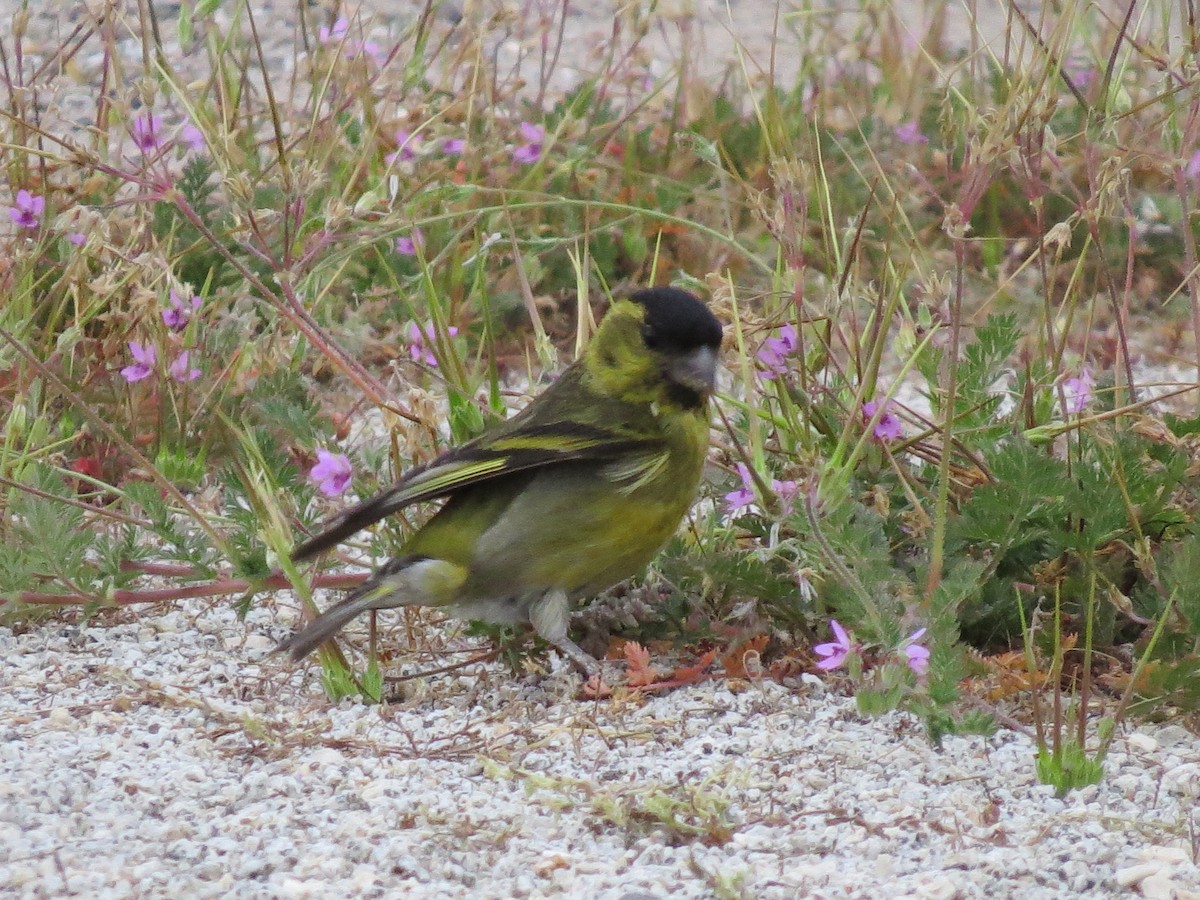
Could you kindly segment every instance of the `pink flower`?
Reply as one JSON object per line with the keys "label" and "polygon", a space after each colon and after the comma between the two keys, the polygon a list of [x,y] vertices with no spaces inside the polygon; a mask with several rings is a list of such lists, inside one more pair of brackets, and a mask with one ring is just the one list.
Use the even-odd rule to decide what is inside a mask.
{"label": "pink flower", "polygon": [[395,248],[398,253],[405,256],[416,256],[418,248],[423,248],[425,244],[423,234],[419,228],[414,226],[409,235],[398,237],[395,241]]}
{"label": "pink flower", "polygon": [[173,362],[169,368],[169,373],[174,380],[185,383],[193,381],[202,374],[200,368],[189,367],[189,357],[190,351],[184,350],[177,359]]}
{"label": "pink flower", "polygon": [[1085,92],[1100,78],[1100,72],[1087,58],[1078,57],[1068,58],[1063,67],[1063,72],[1078,89]]}
{"label": "pink flower", "polygon": [[152,345],[143,345],[135,341],[129,341],[128,348],[135,363],[122,369],[121,374],[127,381],[131,383],[145,379],[152,374],[157,361],[156,352]]}
{"label": "pink flower", "polygon": [[[436,367],[439,363],[428,345],[434,341],[434,333],[432,323],[428,324],[423,328],[413,321],[408,327],[409,340],[408,347],[411,358],[415,361],[422,362],[431,367]],[[449,337],[457,336],[458,331],[457,327],[452,326],[446,329]]]}
{"label": "pink flower", "polygon": [[399,130],[394,134],[398,149],[385,158],[388,165],[393,165],[399,162],[405,162],[413,160],[417,157],[417,148],[420,142],[420,136],[411,134],[405,130]]}
{"label": "pink flower", "polygon": [[[899,418],[885,408],[885,410],[879,418],[873,430],[874,437],[881,442],[895,441],[903,437],[903,427]],[[862,412],[864,423],[869,423],[874,417],[879,408],[879,401],[871,400],[863,403]]]}
{"label": "pink flower", "polygon": [[38,195],[33,195],[25,189],[20,189],[17,194],[14,207],[10,208],[9,212],[12,222],[20,227],[33,229],[39,227],[42,215],[45,208],[45,197]]}
{"label": "pink flower", "polygon": [[753,504],[755,497],[751,475],[747,466],[739,462],[736,467],[741,479],[741,487],[724,495],[725,515],[732,516],[747,508]]}
{"label": "pink flower", "polygon": [[835,642],[816,645],[813,649],[816,654],[823,658],[816,663],[817,667],[825,671],[830,671],[843,665],[850,653],[854,650],[854,646],[846,630],[835,620],[831,620],[830,624],[835,636]]}
{"label": "pink flower", "polygon": [[188,120],[180,129],[178,135],[178,140],[186,146],[190,150],[194,152],[201,152],[205,150],[206,146],[206,141],[204,135],[196,125]]}
{"label": "pink flower", "polygon": [[462,138],[447,138],[442,145],[442,152],[447,155],[455,156],[460,155],[465,151],[466,145],[466,140]]}
{"label": "pink flower", "polygon": [[930,655],[930,649],[916,642],[926,633],[927,628],[920,628],[906,639],[903,649],[906,657],[906,664],[914,673],[923,674],[928,670]]}
{"label": "pink flower", "polygon": [[[751,506],[755,502],[754,484],[751,472],[745,464],[739,462],[736,467],[741,481],[741,487],[724,495],[724,508],[726,516],[732,516]],[[793,501],[799,489],[797,484],[794,480],[783,481],[771,479],[771,488],[781,500],[785,513],[791,513]]]}
{"label": "pink flower", "polygon": [[201,296],[193,296],[190,301],[190,309],[173,288],[169,293],[169,307],[162,311],[162,318],[166,326],[173,331],[182,331],[187,325],[193,313],[199,310],[203,302]]}
{"label": "pink flower", "polygon": [[794,480],[780,481],[776,479],[772,479],[771,485],[774,492],[780,499],[785,514],[791,514],[794,500],[800,486]]}
{"label": "pink flower", "polygon": [[1200,177],[1200,150],[1193,152],[1190,158],[1185,169],[1185,174],[1190,178],[1194,180]]}
{"label": "pink flower", "polygon": [[898,142],[905,144],[927,144],[930,139],[919,130],[919,125],[915,120],[911,120],[893,128],[893,133]]}
{"label": "pink flower", "polygon": [[1066,397],[1066,410],[1069,415],[1078,415],[1083,413],[1092,401],[1094,381],[1090,369],[1086,367],[1080,370],[1079,375],[1068,378],[1063,382],[1064,393]]}
{"label": "pink flower", "polygon": [[794,325],[786,324],[781,328],[777,337],[769,337],[763,343],[756,356],[761,368],[761,377],[768,380],[784,375],[791,369],[787,358],[798,349],[798,332]]}
{"label": "pink flower", "polygon": [[130,132],[135,145],[145,154],[156,152],[162,145],[163,139],[161,134],[162,126],[161,119],[151,113],[147,113],[134,120]]}
{"label": "pink flower", "polygon": [[323,449],[317,449],[318,461],[310,471],[309,476],[321,492],[331,497],[341,495],[350,484],[352,476],[352,467],[347,455],[339,453],[335,454]]}
{"label": "pink flower", "polygon": [[514,161],[523,164],[531,164],[537,162],[542,156],[545,131],[541,126],[522,121],[519,126],[521,134],[526,143],[519,146],[513,150],[512,157]]}
{"label": "pink flower", "polygon": [[349,23],[345,17],[338,17],[335,21],[332,26],[321,26],[318,31],[318,40],[323,45],[327,45],[340,42],[347,34],[349,30]]}
{"label": "pink flower", "polygon": [[350,57],[356,56],[360,54],[367,56],[376,67],[381,67],[385,61],[387,56],[382,46],[376,42],[371,40],[365,40],[352,49],[356,52],[351,53],[348,48],[346,55]]}
{"label": "pink flower", "polygon": [[87,242],[87,235],[81,232],[69,232],[66,236],[70,243],[77,247],[81,247]]}

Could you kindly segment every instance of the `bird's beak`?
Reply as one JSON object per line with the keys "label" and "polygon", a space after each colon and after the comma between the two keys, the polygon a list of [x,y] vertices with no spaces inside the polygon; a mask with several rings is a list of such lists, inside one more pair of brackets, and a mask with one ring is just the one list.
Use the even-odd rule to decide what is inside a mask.
{"label": "bird's beak", "polygon": [[704,395],[712,393],[714,389],[717,363],[717,351],[711,347],[701,346],[676,359],[670,364],[669,375],[672,381]]}

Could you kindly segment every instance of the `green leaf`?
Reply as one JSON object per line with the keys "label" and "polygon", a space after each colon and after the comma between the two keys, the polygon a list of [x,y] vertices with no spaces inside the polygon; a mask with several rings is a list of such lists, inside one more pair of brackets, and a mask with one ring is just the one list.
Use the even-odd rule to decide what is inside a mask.
{"label": "green leaf", "polygon": [[222,0],[200,0],[196,6],[194,19],[204,19],[211,15],[220,7]]}
{"label": "green leaf", "polygon": [[191,47],[194,36],[193,19],[192,15],[193,11],[191,3],[182,2],[179,9],[177,25],[177,33],[178,41],[182,49],[186,50]]}
{"label": "green leaf", "polygon": [[1021,438],[1013,437],[988,462],[995,480],[977,489],[963,506],[960,515],[951,522],[948,544],[964,550],[964,545],[985,545],[993,551],[1003,553],[1016,543],[1026,544],[1043,539],[1052,531],[1051,525],[1064,516],[1066,499],[1075,493],[1064,464]]}
{"label": "green leaf", "polygon": [[1039,748],[1036,764],[1037,773],[1040,781],[1054,787],[1059,797],[1064,796],[1072,790],[1096,784],[1103,778],[1104,770],[1102,757],[1089,758],[1085,749],[1069,738],[1063,738],[1056,753],[1045,747]]}
{"label": "green leaf", "polygon": [[198,450],[185,448],[174,449],[163,446],[156,455],[154,463],[155,467],[164,478],[183,490],[193,489],[200,485],[207,471],[207,460],[204,448]]}
{"label": "green leaf", "polygon": [[[1200,538],[1194,533],[1164,551],[1159,561],[1159,573],[1166,596],[1174,596],[1176,609],[1187,622],[1192,640],[1200,637]],[[1162,612],[1164,604],[1161,595],[1148,585],[1141,597],[1151,600],[1153,607],[1143,611],[1146,615],[1157,616]]]}
{"label": "green leaf", "polygon": [[486,423],[482,412],[476,403],[469,397],[457,391],[451,391],[448,398],[449,406],[449,421],[452,439],[452,443],[459,444],[467,441],[476,436],[483,431]]}

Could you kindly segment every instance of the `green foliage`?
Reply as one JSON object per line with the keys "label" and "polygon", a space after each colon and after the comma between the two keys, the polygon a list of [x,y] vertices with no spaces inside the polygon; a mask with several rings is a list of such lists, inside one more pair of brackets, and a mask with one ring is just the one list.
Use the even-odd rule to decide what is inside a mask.
{"label": "green foliage", "polygon": [[58,592],[66,584],[90,581],[89,556],[93,542],[92,533],[85,523],[85,512],[79,507],[56,502],[54,498],[69,498],[71,492],[61,475],[45,465],[29,465],[20,481],[42,495],[17,490],[10,492],[9,515],[6,519],[4,551],[0,556],[0,571],[3,575],[0,597],[12,601],[20,590]]}
{"label": "green foliage", "polygon": [[448,396],[450,411],[449,417],[452,443],[461,443],[476,437],[483,431],[486,424],[479,406],[473,402],[473,399],[453,390]]}
{"label": "green foliage", "polygon": [[[995,415],[1003,399],[995,390],[995,386],[1016,347],[1021,334],[1015,314],[991,315],[975,332],[974,339],[965,349],[957,370],[954,413],[955,433],[971,447],[989,449],[1002,439],[1007,429],[1004,422]],[[936,388],[941,384],[940,371],[945,361],[942,351],[931,350],[918,357],[917,365],[931,390],[930,396],[935,414],[944,414],[942,392]]]}
{"label": "green foliage", "polygon": [[383,673],[377,660],[372,657],[361,679],[362,691],[365,699],[377,703],[381,701],[383,686]]}
{"label": "green foliage", "polygon": [[293,370],[279,369],[266,375],[256,386],[251,402],[243,404],[245,417],[266,429],[276,442],[274,454],[275,460],[286,467],[285,471],[294,476],[294,466],[278,448],[290,442],[297,442],[305,446],[313,446],[323,441],[325,426],[317,405],[299,373]]}
{"label": "green foliage", "polygon": [[[978,477],[955,491],[945,510],[944,530],[911,527],[941,514],[932,500],[939,471],[936,462],[881,470],[875,434],[852,470],[831,472],[815,516],[794,514],[783,519],[759,511],[732,522],[750,541],[722,563],[722,576],[754,583],[782,561],[812,569],[819,589],[810,603],[762,606],[775,626],[826,632],[820,618],[834,617],[851,633],[855,648],[846,661],[861,711],[875,713],[902,705],[921,714],[933,738],[982,725],[956,710],[968,660],[959,642],[986,652],[1022,647],[1038,611],[1053,611],[1052,634],[1034,634],[1035,657],[1048,650],[1061,672],[1064,634],[1080,635],[1086,655],[1147,636],[1146,617],[1168,626],[1157,649],[1162,658],[1144,679],[1181,700],[1184,680],[1173,673],[1192,670],[1197,646],[1196,605],[1186,586],[1197,582],[1189,511],[1197,502],[1186,475],[1189,457],[1180,442],[1160,438],[1152,429],[1130,429],[1098,421],[1064,426],[1054,376],[1035,363],[1009,387],[1022,403],[1005,408],[1000,390],[1023,332],[1014,314],[993,315],[966,346],[955,370],[952,451],[956,466]],[[742,429],[769,428],[764,445],[803,446],[808,423],[825,422],[810,447],[840,459],[834,442],[861,425],[830,402],[833,391],[804,398],[791,375],[771,386],[780,410],[758,422],[749,417],[738,424]],[[935,418],[944,415],[945,360],[941,350],[918,352],[911,361],[927,380]],[[903,653],[914,623],[923,626],[929,664],[918,681],[905,669]],[[1097,776],[1093,769],[1068,754],[1041,763],[1064,786]],[[1156,546],[1178,549],[1161,557],[1157,574],[1149,553]],[[1104,599],[1132,596],[1143,616],[1129,615],[1133,607]],[[936,577],[929,572],[938,538],[944,543]],[[788,404],[806,402],[804,419],[794,419]],[[1182,604],[1167,619],[1166,596]],[[918,453],[919,461],[944,451]]]}
{"label": "green foliage", "polygon": [[[695,641],[714,637],[718,630],[712,627],[713,623],[723,621],[748,601],[753,601],[761,612],[778,621],[788,623],[794,627],[810,620],[813,611],[797,593],[793,565],[786,557],[784,548],[774,555],[742,553],[734,546],[721,546],[714,539],[701,555],[685,541],[675,538],[661,553],[655,565],[663,583],[669,586],[669,594],[656,604],[662,615],[661,622],[670,626],[674,633]],[[665,637],[652,629],[644,634],[648,637]]]}
{"label": "green foliage", "polygon": [[612,785],[599,789],[589,782],[508,767],[485,759],[485,772],[489,777],[521,781],[533,801],[553,809],[583,806],[604,828],[615,828],[633,840],[648,834],[656,835],[672,845],[702,844],[722,845],[732,837],[730,802],[716,779],[684,785],[646,783],[629,785]]}
{"label": "green foliage", "polygon": [[821,600],[826,608],[858,625],[867,640],[893,646],[901,637],[900,617],[903,611],[901,599],[906,594],[904,573],[893,565],[892,546],[887,537],[883,520],[876,511],[856,502],[844,502],[828,511],[821,523],[821,532],[832,554],[844,562],[851,578],[830,577],[824,587]]}
{"label": "green foliage", "polygon": [[[207,240],[194,222],[177,205],[161,201],[153,206],[153,230],[156,238],[181,249],[175,261],[175,272],[181,281],[197,287],[207,285],[211,289],[231,284],[235,274],[224,255]],[[221,236],[226,224],[213,198],[218,186],[212,159],[204,155],[192,155],[184,162],[175,186],[194,213],[207,228]]]}
{"label": "green foliage", "polygon": [[466,624],[463,631],[466,636],[486,640],[498,648],[498,660],[514,675],[525,672],[527,660],[544,660],[548,645],[532,636],[526,629],[519,629],[512,626],[494,624],[481,621],[473,621]]}
{"label": "green foliage", "polygon": [[207,463],[206,454],[203,448],[198,452],[191,452],[187,449],[170,449],[163,446],[156,455],[154,462],[156,468],[164,478],[182,489],[191,490],[200,485],[207,471]]}
{"label": "green foliage", "polygon": [[1187,709],[1200,708],[1200,655],[1197,651],[1200,624],[1200,537],[1190,531],[1185,537],[1166,548],[1156,559],[1158,583],[1147,580],[1138,583],[1132,594],[1133,607],[1138,615],[1151,620],[1165,619],[1174,626],[1162,635],[1153,655],[1136,687],[1138,699],[1131,707],[1140,712],[1172,707]]}
{"label": "green foliage", "polygon": [[1175,608],[1186,623],[1191,634],[1200,635],[1200,536],[1192,532],[1168,548],[1157,560],[1160,588],[1145,582],[1137,594],[1139,610],[1144,616],[1157,617],[1164,612],[1167,597],[1173,598]]}
{"label": "green foliage", "polygon": [[703,123],[703,132],[698,124],[695,129],[702,139],[706,136],[704,132],[718,134],[722,160],[734,171],[744,176],[759,164],[762,154],[762,130],[757,118],[743,116],[731,99],[718,95],[713,101],[709,120]]}
{"label": "green foliage", "polygon": [[126,485],[125,491],[130,509],[138,511],[148,520],[158,547],[159,558],[188,563],[201,567],[201,571],[209,571],[206,561],[210,557],[212,549],[205,540],[176,515],[175,511],[165,500],[159,487],[145,482],[136,482]]}
{"label": "green foliage", "polygon": [[990,714],[979,710],[968,710],[958,717],[953,717],[942,707],[933,707],[925,717],[925,724],[930,741],[936,746],[940,746],[942,740],[948,736],[983,735],[988,736],[994,734],[997,729],[996,723]]}
{"label": "green foliage", "polygon": [[1147,668],[1144,679],[1137,687],[1137,694],[1140,699],[1131,704],[1130,709],[1139,714],[1149,716],[1161,716],[1163,711],[1174,709],[1195,709],[1200,707],[1200,656],[1195,655],[1195,639],[1189,635],[1186,641],[1176,641],[1174,647],[1164,647],[1163,657]]}
{"label": "green foliage", "polygon": [[1016,437],[1002,445],[989,463],[994,479],[972,493],[948,526],[947,551],[951,556],[978,557],[986,560],[992,576],[983,580],[976,603],[963,611],[960,621],[964,636],[991,647],[996,640],[1008,644],[1020,631],[1018,611],[1013,608],[1016,581],[1030,578],[1032,568],[1045,560],[1056,556],[1061,547],[1054,542],[1055,523],[1064,521],[1066,507],[1065,491],[1071,490],[1065,467],[1060,461]]}
{"label": "green foliage", "polygon": [[1073,790],[1099,783],[1104,776],[1103,758],[1089,756],[1086,749],[1066,737],[1058,748],[1052,749],[1045,747],[1039,748],[1036,764],[1037,775],[1041,782],[1054,787],[1059,798]]}
{"label": "green foliage", "polygon": [[334,702],[349,697],[360,697],[368,703],[379,703],[382,697],[383,676],[376,660],[371,660],[366,671],[361,675],[356,675],[338,661],[330,657],[323,657],[321,673],[322,684],[326,694]]}

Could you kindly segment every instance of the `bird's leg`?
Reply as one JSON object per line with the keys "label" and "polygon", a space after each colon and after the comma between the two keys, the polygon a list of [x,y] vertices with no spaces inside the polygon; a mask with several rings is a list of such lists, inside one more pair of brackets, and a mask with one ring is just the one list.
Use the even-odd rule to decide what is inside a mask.
{"label": "bird's leg", "polygon": [[586,682],[593,678],[599,678],[601,672],[599,663],[569,638],[567,632],[570,616],[570,604],[566,592],[559,589],[551,589],[544,594],[530,606],[529,613],[530,622],[535,632],[564,655],[582,674]]}

